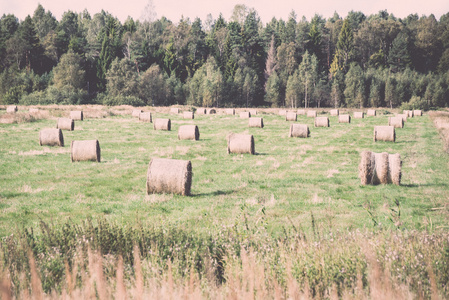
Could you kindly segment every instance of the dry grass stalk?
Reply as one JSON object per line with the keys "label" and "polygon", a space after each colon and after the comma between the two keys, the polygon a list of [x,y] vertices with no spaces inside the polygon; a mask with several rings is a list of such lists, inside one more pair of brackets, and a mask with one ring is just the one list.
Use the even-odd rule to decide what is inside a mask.
{"label": "dry grass stalk", "polygon": [[135,287],[135,292],[134,298],[139,300],[143,298],[142,297],[144,290],[144,283],[142,269],[141,265],[140,252],[139,247],[135,243],[133,249],[133,254],[135,277],[135,282],[136,280]]}
{"label": "dry grass stalk", "polygon": [[226,115],[235,115],[235,109],[231,108],[230,109],[226,109],[225,111]]}
{"label": "dry grass stalk", "polygon": [[297,114],[294,112],[287,112],[286,115],[286,121],[297,121]]}
{"label": "dry grass stalk", "polygon": [[46,129],[42,129],[39,133],[39,142],[40,146],[44,145],[51,146],[57,146],[64,147],[64,142],[63,135],[61,129],[55,128],[44,128]]}
{"label": "dry grass stalk", "polygon": [[200,135],[198,127],[195,125],[183,125],[179,127],[178,132],[178,139],[181,140],[199,140]]}
{"label": "dry grass stalk", "polygon": [[39,109],[35,108],[29,108],[29,113],[34,114],[35,113],[39,113]]}
{"label": "dry grass stalk", "polygon": [[263,118],[259,117],[253,117],[249,118],[249,127],[263,128],[264,126],[263,122]]}
{"label": "dry grass stalk", "polygon": [[330,111],[330,115],[333,116],[339,116],[339,110],[337,109],[333,109],[331,110]]}
{"label": "dry grass stalk", "polygon": [[314,117],[314,119],[317,115],[317,112],[314,110],[308,110],[307,113],[307,117]]}
{"label": "dry grass stalk", "polygon": [[310,132],[308,126],[309,125],[301,124],[291,124],[288,137],[296,137],[305,138],[309,137]]}
{"label": "dry grass stalk", "polygon": [[140,114],[139,112],[138,118],[139,116],[139,121],[146,122],[150,122],[151,124],[152,120],[152,113],[150,112],[141,112]]}
{"label": "dry grass stalk", "polygon": [[249,118],[251,117],[251,113],[249,112],[240,112],[239,114],[240,118]]}
{"label": "dry grass stalk", "polygon": [[413,115],[416,116],[422,116],[422,110],[413,110]]}
{"label": "dry grass stalk", "polygon": [[18,111],[18,107],[15,105],[9,105],[11,106],[7,106],[6,111],[8,113],[16,113]]}
{"label": "dry grass stalk", "polygon": [[363,151],[361,154],[361,161],[359,167],[359,176],[361,180],[362,185],[374,184],[372,185],[381,184],[391,184],[400,185],[401,177],[401,173],[402,163],[401,158],[399,154],[377,153],[369,151]]}
{"label": "dry grass stalk", "polygon": [[5,270],[1,271],[0,272],[0,295],[1,299],[6,300],[11,300],[12,298],[12,288],[10,275],[8,269],[6,268]]}
{"label": "dry grass stalk", "polygon": [[338,122],[341,123],[350,123],[351,119],[350,115],[348,114],[344,114],[346,115],[339,115],[338,118]]}
{"label": "dry grass stalk", "polygon": [[329,118],[327,117],[316,117],[314,123],[315,127],[329,127]]}
{"label": "dry grass stalk", "polygon": [[83,111],[70,111],[70,119],[72,119],[78,121],[83,121]]}
{"label": "dry grass stalk", "polygon": [[375,126],[374,129],[374,141],[386,141],[395,142],[395,127],[393,126]]}
{"label": "dry grass stalk", "polygon": [[213,108],[207,108],[206,113],[209,114],[216,114],[216,110]]}
{"label": "dry grass stalk", "polygon": [[367,112],[367,116],[376,116],[376,110],[374,109],[368,109]]}
{"label": "dry grass stalk", "polygon": [[406,122],[407,120],[408,115],[406,114],[397,114],[396,117],[401,117],[403,120],[403,122]]}
{"label": "dry grass stalk", "polygon": [[75,123],[73,119],[67,118],[58,118],[58,120],[56,128],[63,130],[73,131],[74,129]]}
{"label": "dry grass stalk", "polygon": [[132,116],[135,117],[139,117],[139,116],[143,111],[140,109],[133,109],[132,112]]}
{"label": "dry grass stalk", "polygon": [[169,119],[155,119],[153,124],[154,130],[163,130],[170,131],[171,129],[171,120]]}
{"label": "dry grass stalk", "polygon": [[194,112],[188,111],[184,111],[183,114],[183,118],[186,119],[194,119]]}
{"label": "dry grass stalk", "polygon": [[116,278],[116,291],[114,299],[125,300],[127,299],[126,294],[126,288],[124,280],[124,268],[123,259],[122,255],[118,255],[117,263]]}
{"label": "dry grass stalk", "polygon": [[190,194],[192,179],[192,166],[190,161],[186,160],[181,160],[157,158],[152,158],[148,167],[146,188],[147,194],[158,193],[162,193],[179,194],[185,196],[191,195]]}
{"label": "dry grass stalk", "polygon": [[173,107],[171,108],[170,109],[170,114],[179,114],[180,111],[179,108],[175,108]]}
{"label": "dry grass stalk", "polygon": [[393,126],[395,128],[403,128],[404,124],[403,118],[398,116],[396,117],[389,117],[388,120],[388,124],[389,126]]}
{"label": "dry grass stalk", "polygon": [[287,114],[287,110],[279,110],[279,113],[277,113],[281,116],[286,116]]}
{"label": "dry grass stalk", "polygon": [[206,113],[206,109],[204,108],[197,108],[196,111],[197,114],[201,115],[205,115]]}
{"label": "dry grass stalk", "polygon": [[227,153],[237,153],[241,154],[246,153],[254,155],[255,154],[255,150],[254,139],[253,135],[245,134],[238,134],[232,133],[227,136]]}
{"label": "dry grass stalk", "polygon": [[304,109],[301,109],[297,110],[297,115],[306,115],[306,111]]}
{"label": "dry grass stalk", "polygon": [[84,140],[80,141],[71,141],[71,162],[78,161],[93,161],[100,162],[101,158],[101,152],[99,142],[98,140]]}
{"label": "dry grass stalk", "polygon": [[354,118],[359,119],[365,118],[364,117],[364,113],[362,112],[354,112],[353,114]]}
{"label": "dry grass stalk", "polygon": [[31,249],[28,249],[28,257],[30,269],[31,277],[31,283],[33,298],[37,300],[42,299],[44,294],[43,292],[42,285],[36,265],[34,257],[32,252]]}

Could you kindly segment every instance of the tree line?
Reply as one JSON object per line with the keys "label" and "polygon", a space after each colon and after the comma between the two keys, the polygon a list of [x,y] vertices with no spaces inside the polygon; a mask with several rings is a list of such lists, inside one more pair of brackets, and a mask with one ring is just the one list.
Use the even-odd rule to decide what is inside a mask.
{"label": "tree line", "polygon": [[28,16],[22,21],[13,15],[3,15],[0,20],[0,104],[77,104],[96,103],[110,105],[130,104],[138,106],[183,104],[187,105],[228,107],[260,106],[283,107],[406,107],[424,109],[449,106],[449,12],[439,18],[412,14],[402,19],[383,11],[367,16],[361,12],[350,11],[344,19],[336,13],[328,19],[316,14],[310,21],[291,12],[287,21],[274,18],[266,24],[262,23],[256,11],[243,5],[236,5],[230,20],[225,20],[221,14],[216,20],[209,15],[206,20],[182,18],[177,24],[164,17],[156,20],[135,20],[130,17],[123,23],[109,13],[103,11],[92,16],[86,10],[81,13],[66,11],[59,21],[39,4],[32,17]]}

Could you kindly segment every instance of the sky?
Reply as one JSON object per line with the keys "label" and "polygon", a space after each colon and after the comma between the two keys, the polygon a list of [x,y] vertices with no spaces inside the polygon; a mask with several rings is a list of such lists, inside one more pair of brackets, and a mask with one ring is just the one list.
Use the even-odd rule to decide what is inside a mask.
{"label": "sky", "polygon": [[[203,22],[210,13],[215,20],[221,12],[227,21],[231,17],[233,8],[237,4],[244,4],[248,7],[256,10],[264,24],[274,18],[287,20],[290,13],[294,10],[299,19],[304,15],[309,21],[316,13],[328,19],[336,12],[344,18],[350,10],[360,11],[366,15],[374,14],[385,9],[400,19],[416,12],[419,16],[434,14],[437,19],[442,15],[449,12],[449,0],[324,0],[227,0],[151,0],[154,6],[157,18],[164,16],[176,23],[180,20],[182,16],[189,18],[193,21],[198,16]],[[43,6],[46,11],[50,11],[60,21],[63,13],[69,10],[76,12],[83,12],[86,8],[92,16],[103,9],[123,21],[129,16],[136,20],[140,18],[144,9],[147,5],[149,0],[70,0],[66,1],[60,0],[0,0],[0,15],[12,13],[22,21],[27,15],[32,15],[39,3]]]}

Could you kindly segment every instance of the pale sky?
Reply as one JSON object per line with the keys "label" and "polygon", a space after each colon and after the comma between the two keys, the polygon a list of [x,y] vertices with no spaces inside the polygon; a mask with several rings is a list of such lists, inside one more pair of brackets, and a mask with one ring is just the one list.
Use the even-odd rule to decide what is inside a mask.
{"label": "pale sky", "polygon": [[[264,23],[268,22],[274,17],[286,20],[293,9],[298,16],[297,21],[304,15],[309,21],[317,13],[326,18],[331,17],[336,10],[342,18],[346,16],[350,10],[360,11],[367,15],[374,14],[381,10],[386,10],[397,17],[402,18],[412,13],[416,13],[420,16],[434,14],[437,19],[442,15],[449,12],[449,0],[314,0],[228,0],[153,0],[157,18],[164,16],[175,23],[179,21],[182,15],[189,18],[193,21],[196,17],[200,17],[203,22],[210,12],[215,20],[221,12],[226,20],[230,18],[233,8],[236,4],[244,4],[250,8],[255,8]],[[0,15],[11,13],[22,20],[28,15],[32,15],[39,2],[46,10],[51,12],[59,21],[63,13],[69,10],[76,12],[81,12],[86,8],[92,16],[103,9],[123,21],[129,16],[136,20],[140,17],[149,0],[71,0],[0,0]]]}

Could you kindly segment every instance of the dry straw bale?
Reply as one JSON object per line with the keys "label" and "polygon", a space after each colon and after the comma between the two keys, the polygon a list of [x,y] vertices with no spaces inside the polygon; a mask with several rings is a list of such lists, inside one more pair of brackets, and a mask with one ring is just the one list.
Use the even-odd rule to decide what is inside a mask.
{"label": "dry straw bale", "polygon": [[407,120],[408,115],[406,114],[398,114],[395,116],[400,117],[402,118],[405,123]]}
{"label": "dry straw bale", "polygon": [[294,112],[287,112],[286,115],[286,121],[297,121],[297,114]]}
{"label": "dry straw bale", "polygon": [[6,111],[8,113],[15,113],[19,110],[18,109],[16,105],[9,105],[11,106],[7,106]]}
{"label": "dry straw bale", "polygon": [[72,119],[78,121],[83,121],[83,111],[71,111],[70,114],[70,119]]}
{"label": "dry straw bale", "polygon": [[251,117],[251,113],[249,112],[240,112],[239,114],[240,118],[249,118]]}
{"label": "dry straw bale", "polygon": [[44,128],[46,129],[42,129],[39,133],[39,142],[40,146],[46,145],[49,146],[57,146],[64,147],[64,142],[63,135],[61,129],[55,128]]}
{"label": "dry straw bale", "polygon": [[314,117],[314,119],[317,115],[317,112],[313,110],[314,111],[310,110],[308,111],[307,112],[307,117]]}
{"label": "dry straw bale", "polygon": [[39,109],[35,108],[29,108],[29,113],[39,113]]}
{"label": "dry straw bale", "polygon": [[152,120],[152,116],[151,112],[141,112],[139,115],[139,121],[146,122],[150,122],[151,124]]}
{"label": "dry straw bale", "polygon": [[171,120],[169,119],[165,119],[159,118],[161,119],[155,119],[153,124],[154,126],[154,130],[163,130],[170,131],[171,129]]}
{"label": "dry straw bale", "polygon": [[179,108],[178,108],[172,107],[174,108],[170,108],[170,113],[173,114],[179,114],[180,111]]}
{"label": "dry straw bale", "polygon": [[238,134],[232,133],[227,136],[227,153],[242,153],[255,154],[255,147],[253,135],[245,134]]}
{"label": "dry straw bale", "polygon": [[308,126],[309,125],[301,124],[291,124],[288,137],[296,137],[305,138],[309,137],[310,132]]}
{"label": "dry straw bale", "polygon": [[330,115],[333,116],[339,116],[339,110],[337,109],[333,109],[331,110],[330,111]]}
{"label": "dry straw bale", "polygon": [[140,109],[133,109],[132,112],[132,116],[135,117],[139,117],[140,115],[143,111]]}
{"label": "dry straw bale", "polygon": [[306,115],[306,111],[304,109],[301,109],[297,110],[297,115]]}
{"label": "dry straw bale", "polygon": [[284,116],[286,116],[287,112],[287,110],[279,110],[279,115]]}
{"label": "dry straw bale", "polygon": [[93,161],[100,162],[101,158],[101,154],[99,142],[98,140],[84,140],[80,141],[71,141],[71,162],[78,161]]}
{"label": "dry straw bale", "polygon": [[395,127],[393,126],[375,126],[374,129],[374,141],[388,141],[395,142]]}
{"label": "dry straw bale", "polygon": [[416,116],[422,116],[422,110],[413,110],[413,115]]}
{"label": "dry straw bale", "polygon": [[206,113],[206,109],[204,108],[197,108],[196,110],[196,114],[205,115]]}
{"label": "dry straw bale", "polygon": [[376,153],[369,151],[363,151],[361,154],[361,161],[359,167],[359,176],[361,180],[362,185],[374,184],[372,185],[381,184],[392,184],[400,185],[401,177],[401,169],[402,163],[400,155],[398,153],[394,154],[382,153]]}
{"label": "dry straw bale", "polygon": [[58,128],[62,130],[66,130],[73,131],[74,129],[75,123],[73,119],[67,118],[58,118],[57,127],[55,128]]}
{"label": "dry straw bale", "polygon": [[408,118],[409,116],[410,118],[414,116],[413,113],[413,111],[411,110],[403,110],[403,114],[406,114]]}
{"label": "dry straw bale", "polygon": [[345,114],[343,115],[339,115],[338,120],[339,123],[350,123],[351,119],[350,115],[349,114]]}
{"label": "dry straw bale", "polygon": [[250,109],[249,111],[252,116],[257,115],[257,110],[255,109]]}
{"label": "dry straw bale", "polygon": [[249,119],[249,127],[253,127],[262,128],[264,127],[263,122],[263,118],[259,117],[252,117],[250,118]]}
{"label": "dry straw bale", "polygon": [[365,118],[364,117],[364,113],[362,112],[354,112],[353,114],[354,118],[359,119]]}
{"label": "dry straw bale", "polygon": [[198,127],[195,125],[183,125],[179,127],[178,132],[178,139],[181,140],[199,140],[200,135]]}
{"label": "dry straw bale", "polygon": [[194,112],[188,111],[184,111],[183,114],[183,118],[186,119],[194,119]]}
{"label": "dry straw bale", "polygon": [[315,120],[315,127],[329,127],[329,118],[327,117],[316,117]]}
{"label": "dry straw bale", "polygon": [[192,180],[192,166],[190,161],[186,160],[181,160],[158,158],[152,158],[148,166],[146,186],[147,194],[160,193],[164,193],[177,194],[185,196],[189,196],[190,195]]}
{"label": "dry straw bale", "polygon": [[368,109],[367,112],[367,116],[376,116],[376,110],[372,109]]}
{"label": "dry straw bale", "polygon": [[216,114],[216,110],[213,108],[208,108],[206,111],[207,114]]}
{"label": "dry straw bale", "polygon": [[404,124],[403,118],[398,116],[396,117],[389,117],[388,120],[388,125],[397,128],[403,128]]}
{"label": "dry straw bale", "polygon": [[235,115],[235,109],[231,108],[230,109],[226,109],[225,111],[226,115]]}

